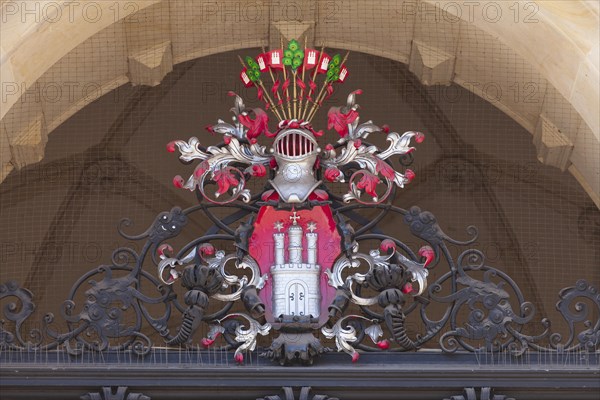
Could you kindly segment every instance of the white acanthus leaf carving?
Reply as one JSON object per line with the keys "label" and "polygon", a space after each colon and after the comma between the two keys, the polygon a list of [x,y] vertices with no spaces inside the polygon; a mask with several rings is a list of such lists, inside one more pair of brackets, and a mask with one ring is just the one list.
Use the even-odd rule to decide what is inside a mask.
{"label": "white acanthus leaf carving", "polygon": [[339,139],[337,143],[344,143],[348,141],[348,140],[365,139],[372,133],[377,132],[381,132],[381,128],[375,124],[370,120],[362,124],[358,125],[359,118],[358,116],[352,124],[348,124],[348,135]]}
{"label": "white acanthus leaf carving", "polygon": [[[321,164],[326,168],[338,168],[353,162],[357,163],[360,167],[375,175],[379,175],[378,164],[382,162],[394,155],[401,155],[409,153],[415,149],[409,146],[410,142],[413,137],[419,137],[420,133],[412,131],[405,132],[401,137],[397,132],[392,132],[387,135],[387,141],[391,143],[386,150],[379,152],[377,146],[367,146],[363,145],[357,146],[356,140],[348,140],[346,146],[342,148],[338,156],[334,150],[325,153]],[[379,199],[377,197],[373,198],[373,202],[379,202],[384,200],[390,194],[392,185],[402,188],[411,180],[403,174],[394,170],[394,174],[393,179],[383,176],[386,182],[388,187],[385,194]],[[360,199],[361,192],[352,181],[349,192],[343,196],[344,202]],[[377,127],[373,124],[372,128]]]}
{"label": "white acanthus leaf carving", "polygon": [[181,154],[179,158],[183,161],[188,162],[195,160],[205,160],[211,156],[200,149],[200,140],[196,137],[191,137],[187,142],[183,140],[177,140],[173,142],[177,147]]}
{"label": "white acanthus leaf carving", "polygon": [[238,95],[230,91],[230,95],[235,95],[234,107],[229,110],[234,114],[232,117],[232,121],[234,122],[235,126],[220,119],[219,118],[216,124],[208,128],[213,133],[234,137],[241,139],[245,138],[247,130],[239,121],[239,115],[245,112],[246,108],[242,98]]}
{"label": "white acanthus leaf carving", "polygon": [[420,135],[420,132],[408,131],[401,136],[396,132],[390,132],[387,136],[386,140],[391,143],[389,147],[384,151],[378,154],[377,153],[377,157],[384,160],[396,154],[405,154],[415,149],[415,148],[409,146],[411,139],[416,136]]}
{"label": "white acanthus leaf carving", "polygon": [[[197,253],[197,248],[195,247],[187,253],[185,256],[179,259],[172,257],[167,257],[163,255],[160,255],[161,260],[158,265],[158,276],[163,283],[167,285],[171,285],[182,275],[175,269],[179,266],[182,266],[188,264],[193,261]],[[220,259],[224,255],[224,251],[218,251],[214,257],[207,260],[209,268],[214,268],[219,265]],[[169,274],[172,279],[168,281],[164,281],[164,270],[169,268]]]}
{"label": "white acanthus leaf carving", "polygon": [[370,337],[373,342],[373,343],[377,343],[379,338],[383,336],[383,331],[380,325],[378,324],[374,324],[372,325],[371,325],[365,329],[365,333]]}
{"label": "white acanthus leaf carving", "polygon": [[[350,259],[345,256],[340,257],[334,264],[331,272],[325,271],[329,279],[329,285],[336,288],[352,281],[362,284],[365,280],[366,276],[373,268],[373,261],[371,257],[365,254],[357,253]],[[361,259],[367,262],[369,269],[366,274],[356,273],[348,276],[344,282],[342,278],[342,272],[347,268],[359,268]]]}
{"label": "white acanthus leaf carving", "polygon": [[409,179],[403,174],[397,171],[395,171],[394,175],[394,179],[393,181],[395,185],[401,188],[403,188],[405,183],[409,183]]}
{"label": "white acanthus leaf carving", "polygon": [[[370,120],[359,125],[360,116],[357,116],[352,123],[348,124],[348,134],[338,140],[338,143],[344,143],[349,140],[363,139],[367,138],[370,133],[381,132],[381,128],[375,124]],[[360,108],[356,101],[357,95],[362,94],[362,90],[357,90],[350,93],[347,97],[346,105],[341,110],[342,113],[346,114],[353,110],[356,111]]]}
{"label": "white acanthus leaf carving", "polygon": [[232,138],[229,144],[223,147],[213,146],[209,146],[205,151],[201,150],[199,138],[191,137],[188,141],[178,140],[173,142],[178,148],[181,154],[179,158],[183,161],[187,162],[195,160],[203,161],[207,160],[212,169],[216,169],[222,165],[232,162],[238,162],[250,165],[259,163],[267,165],[272,157],[266,153],[266,146],[241,144],[237,138]]}
{"label": "white acanthus leaf carving", "polygon": [[353,354],[356,350],[347,342],[352,342],[356,340],[356,330],[351,326],[344,328],[341,327],[340,320],[331,329],[326,327],[322,327],[322,332],[326,338],[330,339],[335,337],[338,351],[344,351],[349,354]]}
{"label": "white acanthus leaf carving", "polygon": [[248,255],[246,255],[241,262],[235,266],[239,269],[250,269],[252,272],[252,277],[249,284],[255,286],[259,290],[263,288],[266,283],[268,279],[268,274],[260,275],[260,268],[258,264],[254,258]]}
{"label": "white acanthus leaf carving", "polygon": [[339,167],[347,164],[351,162],[358,162],[364,168],[369,168],[371,165],[373,173],[375,171],[376,161],[372,154],[376,152],[377,148],[374,146],[369,146],[369,147],[362,145],[357,148],[354,140],[349,140],[345,147],[342,148],[339,156],[333,151],[327,158],[323,158],[322,161],[323,166],[328,167]]}
{"label": "white acanthus leaf carving", "polygon": [[[175,258],[163,258],[160,262],[158,266],[158,276],[163,283],[167,285],[171,285],[179,278],[180,274],[176,269],[176,267],[182,265],[181,261]],[[170,280],[164,280],[164,270],[168,268],[169,272]]]}
{"label": "white acanthus leaf carving", "polygon": [[239,95],[235,94],[235,98],[234,105],[230,110],[234,115],[232,119],[236,126],[236,137],[241,138],[247,137],[246,136],[247,129],[239,121],[239,115],[245,112],[246,108],[243,99]]}
{"label": "white acanthus leaf carving", "polygon": [[374,266],[385,266],[389,265],[389,261],[395,253],[395,249],[391,254],[381,255],[381,254],[379,250],[371,250],[368,255],[372,258]]}
{"label": "white acanthus leaf carving", "polygon": [[421,295],[427,286],[427,279],[429,272],[424,264],[415,262],[409,259],[402,254],[398,253],[397,255],[401,264],[404,266],[411,277],[411,282],[418,282],[419,288],[417,292],[414,296],[418,296]]}
{"label": "white acanthus leaf carving", "polygon": [[367,138],[370,133],[377,132],[381,132],[381,128],[373,123],[371,120],[368,121],[359,125],[356,128],[353,133],[354,136],[351,138]]}
{"label": "white acanthus leaf carving", "polygon": [[361,297],[355,294],[355,293],[352,287],[354,282],[358,282],[354,280],[350,280],[347,282],[347,286],[351,294],[351,301],[356,304],[360,306],[371,306],[377,304],[378,304],[378,296],[375,296],[367,298]]}
{"label": "white acanthus leaf carving", "polygon": [[240,313],[228,314],[224,319],[235,317],[242,317],[248,321],[248,328],[241,324],[236,327],[235,332],[235,341],[242,344],[236,349],[235,354],[236,359],[246,351],[251,351],[255,350],[257,343],[257,335],[265,336],[269,333],[271,326],[268,322],[263,325],[246,314]]}
{"label": "white acanthus leaf carving", "polygon": [[394,155],[400,154],[400,155],[408,153],[415,149],[409,146],[411,139],[419,134],[418,132],[410,131],[405,133],[401,136],[395,132],[390,132],[387,136],[387,140],[391,145],[384,151],[377,153],[378,149],[374,146],[366,146],[362,145],[357,148],[354,140],[349,140],[345,147],[343,147],[339,156],[334,152],[328,157],[323,159],[322,162],[325,167],[339,167],[347,164],[351,162],[357,162],[362,168],[366,168],[375,173],[377,162],[377,157],[381,160],[385,160]]}
{"label": "white acanthus leaf carving", "polygon": [[[225,256],[223,252],[219,252],[216,257],[219,257],[219,261],[215,268],[219,268],[220,272],[224,279],[223,289],[226,289],[231,286],[237,286],[237,290],[233,293],[226,294],[222,293],[217,293],[211,296],[211,297],[223,302],[235,301],[239,300],[243,291],[246,286],[253,285],[259,290],[263,288],[269,275],[261,275],[258,263],[251,256],[247,255],[243,258],[241,262],[237,262],[237,256],[233,254]],[[225,268],[228,262],[235,260],[236,269],[248,269],[252,272],[252,276],[249,278],[245,275],[241,277],[235,275],[231,275],[226,272]]]}
{"label": "white acanthus leaf carving", "polygon": [[232,138],[229,144],[224,147],[211,146],[207,148],[207,152],[211,154],[207,159],[211,170],[215,170],[232,162],[237,162],[249,165],[256,164],[268,164],[271,158],[271,156],[266,153],[266,146],[261,146],[257,144],[253,144],[249,146],[245,144],[240,144],[239,140],[235,138]]}
{"label": "white acanthus leaf carving", "polygon": [[[350,259],[345,256],[341,256],[341,257],[337,259],[333,266],[331,270],[325,270],[325,273],[328,277],[328,284],[332,287],[337,288],[346,284],[342,278],[342,271],[347,268],[357,268],[360,266],[360,262],[356,261],[352,262]],[[351,276],[346,279],[352,279]]]}
{"label": "white acanthus leaf carving", "polygon": [[348,203],[354,200],[360,199],[362,193],[361,191],[357,189],[356,185],[351,183],[350,186],[350,191],[342,196],[343,201],[344,203]]}
{"label": "white acanthus leaf carving", "polygon": [[[202,151],[199,146],[199,142],[197,138],[193,137],[187,142],[179,140],[174,142],[180,150],[181,154],[180,159],[187,162],[194,160],[198,160],[203,161],[197,168],[194,174],[190,175],[183,187],[193,192],[197,186],[204,196],[204,182],[209,177],[213,181],[216,172],[226,167],[231,163],[236,163],[248,165],[262,164],[267,165],[273,156],[268,155],[266,151],[266,146],[261,146],[257,144],[242,144],[237,138],[233,137],[228,145],[222,147],[214,146],[209,146],[206,151]],[[251,194],[249,190],[244,188],[245,181],[240,180],[239,186],[233,189],[233,196],[232,200],[241,197],[244,202],[249,202],[251,198]],[[200,170],[201,173],[195,173]]]}
{"label": "white acanthus leaf carving", "polygon": [[211,127],[212,131],[217,134],[223,135],[227,135],[235,137],[239,139],[243,138],[245,134],[244,130],[240,130],[231,124],[224,121],[220,119],[218,119],[216,124]]}
{"label": "white acanthus leaf carving", "polygon": [[[328,284],[336,289],[341,286],[345,286],[349,289],[351,296],[351,301],[356,304],[363,306],[368,306],[377,304],[377,296],[369,298],[364,298],[356,295],[354,292],[352,287],[354,283],[361,284],[365,282],[367,274],[372,271],[375,262],[371,256],[360,253],[355,253],[350,260],[345,256],[341,256],[334,264],[331,271],[325,271],[328,277]],[[369,267],[367,272],[365,274],[359,273],[355,273],[346,277],[345,282],[342,276],[343,271],[347,268],[358,268],[361,264],[361,260],[365,261]]]}
{"label": "white acanthus leaf carving", "polygon": [[364,317],[353,315],[349,315],[337,321],[337,322],[331,329],[326,326],[322,327],[321,331],[327,339],[335,338],[336,346],[338,351],[343,351],[352,356],[354,361],[359,357],[354,347],[348,342],[354,342],[357,340],[355,328],[350,325],[344,328],[347,318],[359,318],[364,319]]}
{"label": "white acanthus leaf carving", "polygon": [[[242,190],[241,190],[239,195],[242,199],[243,202],[248,203],[250,202],[252,195],[251,197],[251,193],[249,189],[244,189]],[[234,188],[234,195],[236,194]]]}

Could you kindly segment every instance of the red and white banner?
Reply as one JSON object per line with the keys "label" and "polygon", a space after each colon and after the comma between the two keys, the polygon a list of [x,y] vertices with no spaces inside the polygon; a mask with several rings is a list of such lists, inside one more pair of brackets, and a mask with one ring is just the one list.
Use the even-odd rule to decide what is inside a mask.
{"label": "red and white banner", "polygon": [[346,66],[344,65],[342,65],[339,74],[338,82],[343,83],[347,77],[349,73],[349,72]]}
{"label": "red and white banner", "polygon": [[306,49],[304,53],[305,53],[303,67],[305,70],[309,70],[313,68],[317,65],[319,56],[319,51],[314,49]]}
{"label": "red and white banner", "polygon": [[256,57],[256,61],[258,65],[261,72],[266,72],[269,66],[269,55],[268,53],[264,53],[262,54],[261,54]]}
{"label": "red and white banner", "polygon": [[322,55],[321,60],[317,68],[317,72],[320,74],[326,73],[328,69],[329,61],[330,63],[331,58],[330,56],[323,52]]}
{"label": "red and white banner", "polygon": [[241,71],[240,76],[240,78],[242,81],[245,87],[251,87],[253,86],[253,82],[250,79],[247,73],[247,68],[245,68]]}
{"label": "red and white banner", "polygon": [[283,69],[283,50],[279,49],[278,50],[274,50],[267,53],[268,55],[268,62],[270,67],[276,69]]}

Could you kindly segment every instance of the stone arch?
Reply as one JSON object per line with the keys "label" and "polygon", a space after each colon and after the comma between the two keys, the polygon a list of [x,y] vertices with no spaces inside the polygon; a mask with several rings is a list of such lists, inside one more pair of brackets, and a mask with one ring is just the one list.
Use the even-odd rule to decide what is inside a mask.
{"label": "stone arch", "polygon": [[[134,2],[97,2],[101,15],[97,18],[72,9],[52,9],[53,2],[39,2],[31,16],[17,2],[3,1],[2,85],[1,180],[13,169],[40,160],[48,133],[88,103],[126,82],[154,85],[177,63],[222,51],[279,44],[280,37],[305,36],[316,45],[321,44],[378,55],[409,64],[423,83],[459,84],[486,99],[485,85],[493,81],[505,94],[510,91],[511,82],[496,80],[472,40],[484,40],[486,46],[501,50],[498,63],[507,76],[513,76],[525,82],[538,82],[539,102],[527,104],[504,97],[493,103],[538,137],[558,134],[572,144],[566,159],[556,165],[570,170],[598,205],[600,141],[598,118],[598,35],[589,33],[598,31],[598,3],[584,1],[562,2],[488,2],[451,5],[428,0],[391,3],[355,2],[345,9],[337,3],[321,1],[315,6],[310,2],[293,3],[301,14],[288,15],[289,2],[264,2],[242,7],[240,2],[199,3],[188,0],[172,1],[141,0]],[[90,81],[94,84],[72,96],[61,95],[57,102],[49,98],[52,87],[66,82],[74,71],[82,82]],[[109,70],[97,71],[88,61],[94,57],[113,56]],[[118,47],[118,51],[103,54],[97,43],[108,43]],[[532,4],[536,23],[523,21]],[[505,17],[498,19],[492,14],[492,8]],[[548,151],[548,144],[540,143],[541,152]],[[509,70],[514,65],[524,66],[518,70]]]}

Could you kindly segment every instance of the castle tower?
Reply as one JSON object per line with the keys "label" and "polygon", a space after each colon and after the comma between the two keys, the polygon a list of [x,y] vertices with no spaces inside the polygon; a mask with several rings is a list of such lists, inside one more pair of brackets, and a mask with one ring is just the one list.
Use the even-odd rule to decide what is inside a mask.
{"label": "castle tower", "polygon": [[316,228],[316,223],[310,222],[308,225],[308,229],[310,232],[306,234],[307,242],[307,263],[312,264],[317,264],[317,241],[318,235],[314,231]]}
{"label": "castle tower", "polygon": [[274,239],[275,247],[275,265],[280,265],[285,263],[284,251],[285,249],[285,233],[281,232],[282,227],[283,229],[283,224],[284,223],[280,222],[275,223],[275,228],[279,231],[273,235]]}
{"label": "castle tower", "polygon": [[289,263],[302,263],[302,237],[303,231],[301,226],[297,224],[297,220],[301,218],[295,213],[289,218],[294,221],[291,227],[290,227],[288,232],[289,246]]}

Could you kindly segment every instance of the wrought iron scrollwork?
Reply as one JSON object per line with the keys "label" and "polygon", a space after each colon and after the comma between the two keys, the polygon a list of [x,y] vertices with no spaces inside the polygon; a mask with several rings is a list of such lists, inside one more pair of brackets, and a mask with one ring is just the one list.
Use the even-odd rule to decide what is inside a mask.
{"label": "wrought iron scrollwork", "polygon": [[[364,233],[357,235],[346,219],[340,219],[343,252],[329,274],[329,283],[338,289],[329,309],[332,324],[322,328],[324,336],[335,339],[335,346],[357,359],[360,351],[405,351],[419,348],[437,338],[441,351],[508,351],[519,356],[528,350],[561,352],[578,351],[598,352],[600,345],[600,321],[591,319],[593,306],[600,312],[600,295],[595,287],[582,280],[560,292],[557,307],[568,329],[567,337],[554,332],[548,319],[539,320],[541,331],[538,335],[525,334],[524,326],[534,323],[535,309],[525,298],[515,281],[503,272],[486,264],[483,253],[476,249],[466,249],[454,261],[446,243],[467,245],[476,239],[476,230],[469,227],[470,240],[462,242],[449,238],[439,227],[434,216],[415,207],[405,210],[388,204],[383,211],[402,215],[411,233],[426,243],[416,253],[405,243],[382,234]],[[147,327],[158,333],[169,345],[185,345],[200,324],[209,324],[209,333],[201,343],[210,345],[222,335],[226,348],[234,349],[237,361],[243,360],[243,352],[256,349],[258,336],[269,334],[270,325],[260,322],[265,308],[257,293],[267,282],[254,259],[243,251],[239,254],[217,251],[208,241],[215,239],[236,241],[235,236],[221,233],[201,237],[182,247],[178,254],[170,256],[172,248],[164,242],[178,235],[185,226],[189,214],[202,210],[197,206],[186,210],[174,209],[159,215],[149,229],[137,236],[123,234],[126,238],[146,241],[140,253],[124,247],[115,251],[111,265],[104,265],[83,275],[73,286],[63,305],[61,318],[68,324],[69,331],[60,332],[52,328],[56,316],[50,313],[45,316],[43,328],[22,333],[24,324],[34,311],[33,294],[13,281],[0,286],[0,299],[11,299],[3,311],[5,321],[0,328],[0,347],[11,349],[52,349],[62,344],[74,355],[84,351],[128,350],[143,356],[153,345]],[[421,334],[410,337],[406,328],[407,320],[419,316],[424,328]],[[188,290],[180,303],[168,280],[176,277]],[[428,284],[428,270],[439,267],[443,259],[449,270]],[[174,336],[167,328],[174,311],[181,314],[181,325]],[[362,243],[379,239],[380,247],[366,254],[358,251]],[[249,313],[227,314],[234,301],[243,301]],[[162,274],[158,277],[141,267],[148,257]],[[334,211],[341,215],[351,215],[359,206],[340,205]],[[428,314],[432,304],[445,305],[445,311],[434,318]],[[223,304],[216,313],[206,314],[209,299]],[[151,304],[161,304],[164,312],[156,317],[146,307]],[[307,360],[330,350],[318,344]],[[362,315],[345,313],[352,302],[360,307]],[[150,296],[141,291],[142,280],[157,294]],[[80,306],[75,302],[79,293],[83,293],[85,300]],[[261,350],[262,354],[274,356],[274,348]],[[228,272],[230,267],[245,274]],[[366,338],[371,338],[372,345],[367,345]]]}
{"label": "wrought iron scrollwork", "polygon": [[128,392],[128,387],[124,386],[120,386],[113,390],[113,388],[109,386],[101,387],[101,392],[90,392],[79,397],[82,400],[151,400],[151,398],[141,393]]}
{"label": "wrought iron scrollwork", "polygon": [[454,395],[448,398],[444,398],[443,400],[518,400],[511,397],[508,397],[504,395],[494,394],[492,388],[488,387],[482,387],[479,391],[472,387],[464,388],[463,394],[458,395]]}
{"label": "wrought iron scrollwork", "polygon": [[[22,333],[22,326],[25,321],[35,311],[35,306],[32,300],[34,295],[28,290],[19,286],[17,282],[10,281],[5,284],[0,285],[0,300],[7,297],[17,299],[18,303],[13,301],[7,304],[3,311],[3,315],[7,320],[12,321],[15,325],[14,331],[10,332],[4,328],[5,320],[0,325],[0,344],[2,347],[11,348],[28,347],[36,344],[25,340]],[[39,331],[34,331],[32,337],[40,337]]]}
{"label": "wrought iron scrollwork", "polygon": [[312,387],[302,387],[297,398],[292,387],[282,387],[283,395],[271,395],[255,399],[258,400],[340,400],[335,397],[330,397],[326,395],[321,394],[311,395]]}

